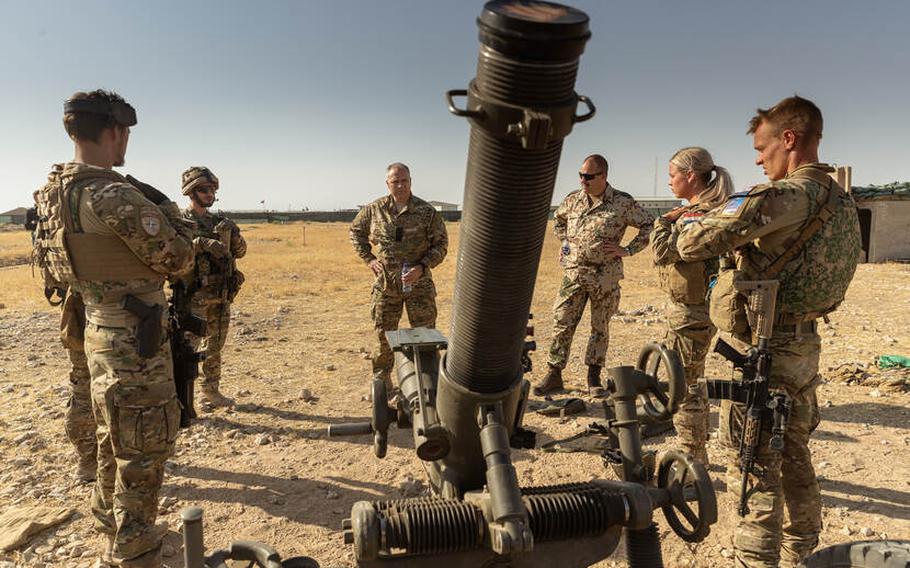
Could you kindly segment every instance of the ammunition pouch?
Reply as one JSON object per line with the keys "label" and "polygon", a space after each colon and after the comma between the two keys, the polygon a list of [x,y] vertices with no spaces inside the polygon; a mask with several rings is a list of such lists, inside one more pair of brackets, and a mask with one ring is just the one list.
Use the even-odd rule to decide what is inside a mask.
{"label": "ammunition pouch", "polygon": [[245,276],[241,271],[234,269],[228,282],[226,283],[227,287],[227,301],[232,302],[239,292],[240,289],[245,281]]}
{"label": "ammunition pouch", "polygon": [[60,328],[62,333],[60,335],[63,346],[67,349],[73,351],[84,351],[84,332],[86,324],[85,307],[81,297],[77,294],[69,293],[63,302]]}
{"label": "ammunition pouch", "polygon": [[157,304],[146,304],[135,296],[127,294],[121,301],[121,307],[138,318],[139,322],[135,328],[135,332],[137,343],[137,353],[144,358],[151,358],[159,351],[162,337],[163,329],[161,320],[163,307]]}
{"label": "ammunition pouch", "polygon": [[679,262],[671,265],[658,267],[661,286],[675,303],[688,305],[705,303],[708,291],[705,262]]}
{"label": "ammunition pouch", "polygon": [[741,277],[741,271],[735,270],[724,270],[719,273],[715,284],[711,290],[709,306],[710,320],[721,331],[741,336],[747,334],[749,330],[749,325],[746,313],[746,306],[745,297],[735,288],[735,281]]}

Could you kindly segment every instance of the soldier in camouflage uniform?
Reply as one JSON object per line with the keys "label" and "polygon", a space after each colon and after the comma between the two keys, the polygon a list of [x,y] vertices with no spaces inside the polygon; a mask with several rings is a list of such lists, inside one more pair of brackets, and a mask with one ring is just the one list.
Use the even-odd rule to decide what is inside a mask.
{"label": "soldier in camouflage uniform", "polygon": [[[778,279],[780,284],[771,348],[772,359],[770,389],[784,391],[793,400],[781,453],[768,448],[768,432],[763,433],[755,463],[765,472],[761,479],[749,474],[755,490],[748,498],[748,511],[734,531],[735,564],[742,567],[794,566],[816,547],[822,524],[820,492],[808,446],[809,436],[820,421],[816,397],[820,343],[815,320],[831,312],[841,303],[854,273],[860,253],[860,236],[855,202],[828,174],[834,169],[818,162],[818,148],[822,133],[822,114],[812,102],[795,96],[783,100],[770,109],[760,109],[749,125],[758,156],[755,164],[762,166],[771,182],[734,195],[723,205],[683,228],[676,241],[681,260],[692,263],[733,252],[734,265],[722,267],[710,299],[711,319],[719,330],[732,334],[733,345],[743,351],[753,340],[745,308],[732,282],[737,279],[751,280]],[[736,448],[741,433],[744,405],[725,401],[721,408],[722,440]],[[788,523],[782,523],[786,506]]]}
{"label": "soldier in camouflage uniform", "polygon": [[688,147],[677,152],[669,162],[669,186],[676,197],[688,201],[687,205],[675,209],[656,219],[650,239],[653,256],[662,290],[670,296],[666,310],[668,326],[665,344],[679,353],[684,364],[687,392],[673,420],[680,444],[693,458],[707,466],[708,460],[706,448],[709,412],[707,394],[698,384],[698,379],[703,376],[708,349],[716,330],[710,320],[707,299],[710,279],[717,274],[718,260],[714,258],[692,262],[682,262],[676,247],[676,238],[685,226],[699,220],[709,211],[724,202],[732,191],[732,180],[726,169],[716,165],[707,150],[697,147]]}
{"label": "soldier in camouflage uniform", "polygon": [[34,193],[40,221],[36,231],[36,263],[49,283],[58,288],[68,287],[82,296],[85,306],[85,350],[92,378],[91,393],[98,426],[98,471],[91,502],[97,529],[108,536],[108,546],[100,565],[134,568],[161,568],[160,547],[165,530],[155,525],[165,462],[172,454],[178,430],[180,411],[174,385],[163,288],[164,279],[192,268],[193,257],[191,233],[176,205],[155,189],[115,173],[110,167],[123,165],[131,126],[136,124],[135,111],[118,95],[103,91],[76,94],[65,103],[64,127],[76,145],[74,161],[53,167],[46,185]]}
{"label": "soldier in camouflage uniform", "polygon": [[[609,321],[620,303],[620,281],[623,277],[622,257],[631,256],[647,246],[654,218],[628,194],[617,190],[608,183],[608,163],[604,157],[594,154],[585,159],[579,172],[581,189],[569,194],[555,212],[554,234],[562,243],[560,259],[565,271],[554,307],[554,335],[549,354],[549,372],[534,389],[536,396],[563,389],[562,371],[566,366],[574,333],[589,299],[591,306],[591,331],[585,356],[588,372],[587,384],[591,395],[601,397],[605,394],[600,381],[601,368],[605,363],[609,340]],[[638,234],[626,247],[619,245],[628,226],[638,227]]]}
{"label": "soldier in camouflage uniform", "polygon": [[447,252],[448,238],[443,218],[430,204],[412,195],[409,167],[401,163],[394,163],[387,167],[386,183],[390,194],[378,199],[361,209],[353,221],[350,231],[350,238],[356,254],[368,265],[376,277],[373,287],[371,301],[371,313],[378,345],[373,358],[373,378],[380,378],[392,389],[391,372],[394,360],[384,332],[397,329],[405,306],[411,327],[435,327],[437,314],[435,299],[436,291],[430,270],[442,262]]}
{"label": "soldier in camouflage uniform", "polygon": [[[185,217],[196,225],[194,243],[196,262],[190,289],[194,290],[193,299],[193,313],[207,321],[206,336],[202,341],[202,351],[205,356],[202,366],[201,396],[203,404],[215,407],[233,405],[234,401],[220,393],[221,367],[221,352],[227,336],[230,320],[230,306],[243,281],[243,275],[236,267],[236,260],[246,255],[247,245],[236,224],[221,214],[211,213],[209,209],[214,203],[220,180],[207,168],[197,166],[187,169],[182,175],[182,193],[190,198],[191,203],[184,213]],[[200,338],[191,337],[197,346]]]}

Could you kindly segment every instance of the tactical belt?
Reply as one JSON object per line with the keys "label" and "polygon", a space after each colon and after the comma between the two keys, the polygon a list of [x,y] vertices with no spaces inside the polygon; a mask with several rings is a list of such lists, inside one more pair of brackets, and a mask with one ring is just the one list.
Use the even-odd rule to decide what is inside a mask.
{"label": "tactical belt", "polygon": [[813,320],[790,324],[775,324],[773,328],[774,335],[775,334],[811,335],[817,333],[817,322],[813,318]]}
{"label": "tactical belt", "polygon": [[150,268],[136,256],[118,236],[94,233],[68,233],[66,237],[66,244],[72,260],[74,272],[77,279],[100,282],[115,282],[142,279],[151,279],[162,280],[163,276]]}

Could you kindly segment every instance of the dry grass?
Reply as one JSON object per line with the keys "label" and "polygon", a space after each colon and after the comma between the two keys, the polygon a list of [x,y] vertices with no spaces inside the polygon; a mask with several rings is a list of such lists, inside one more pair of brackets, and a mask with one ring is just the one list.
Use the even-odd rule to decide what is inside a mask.
{"label": "dry grass", "polygon": [[[348,242],[348,224],[242,225],[250,253],[238,263],[248,279],[234,306],[231,331],[224,352],[224,390],[240,402],[237,408],[204,415],[190,430],[181,433],[162,493],[179,501],[161,516],[177,528],[179,507],[198,505],[206,509],[206,541],[210,551],[242,536],[273,543],[284,555],[309,554],[328,566],[352,566],[351,548],[343,546],[337,529],[355,501],[401,497],[401,482],[425,478],[409,432],[392,428],[387,458],[374,459],[367,437],[326,439],[325,424],[364,419],[371,410],[362,400],[370,375],[369,353],[375,344],[368,310],[372,275],[354,254]],[[12,503],[74,506],[86,515],[64,525],[59,534],[83,538],[88,548],[100,549],[102,539],[92,531],[86,490],[61,483],[72,465],[73,453],[63,433],[62,410],[66,400],[68,361],[56,338],[57,311],[47,306],[27,266],[0,271],[0,369],[0,390],[13,404],[0,405],[0,421],[12,434],[0,436],[0,512]],[[910,469],[904,456],[910,437],[907,394],[871,395],[872,388],[829,383],[819,389],[824,421],[810,442],[821,478],[826,510],[822,545],[847,540],[843,531],[864,526],[896,538],[910,533],[905,500]],[[869,362],[875,353],[910,353],[910,326],[906,308],[910,299],[910,267],[895,265],[863,265],[843,306],[820,331],[823,337],[822,370],[841,363]],[[523,486],[563,483],[611,476],[596,455],[518,451],[512,454]],[[549,234],[545,244],[532,307],[539,346],[532,381],[542,377],[552,332],[551,309],[561,275],[557,260],[558,242]],[[734,494],[719,494],[720,520],[705,543],[690,548],[672,535],[662,543],[667,566],[718,566],[722,548],[729,548],[734,519]],[[664,325],[648,317],[612,323],[608,365],[631,364],[644,343],[664,336]],[[661,306],[664,300],[646,252],[626,262],[621,310]],[[460,224],[449,224],[450,256],[433,272],[438,286],[439,328],[448,333]],[[564,421],[527,414],[527,425],[539,432],[539,442],[569,437],[603,413],[591,399],[588,413]],[[580,390],[584,382],[583,354],[588,322],[581,322],[566,375],[568,386]],[[34,479],[24,485],[16,457],[32,459]],[[14,443],[16,434],[32,428],[43,445]],[[27,233],[0,234],[0,243],[27,243]],[[728,374],[728,368],[714,357],[709,360],[709,375]],[[319,397],[319,401],[303,401],[303,388]],[[167,542],[178,549],[180,536],[172,532]],[[672,445],[672,436],[653,446],[656,450]],[[717,445],[708,446],[715,464],[719,458]],[[76,568],[88,568],[91,559],[72,564]],[[610,567],[624,564],[606,560],[597,566]],[[182,566],[176,555],[167,559],[170,565]],[[658,512],[662,534],[668,529]]]}

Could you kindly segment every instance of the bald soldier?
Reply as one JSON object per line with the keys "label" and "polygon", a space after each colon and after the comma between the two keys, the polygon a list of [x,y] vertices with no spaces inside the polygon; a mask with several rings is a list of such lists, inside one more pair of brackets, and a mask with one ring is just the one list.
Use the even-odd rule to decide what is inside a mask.
{"label": "bald soldier", "polygon": [[354,250],[375,276],[371,300],[371,312],[377,343],[372,365],[374,377],[383,380],[390,391],[393,387],[391,376],[393,357],[384,332],[397,329],[405,306],[411,327],[435,327],[437,314],[436,293],[431,270],[442,262],[447,252],[448,238],[443,218],[430,204],[412,194],[409,167],[397,161],[386,168],[386,182],[389,195],[378,199],[361,209],[352,223],[350,237]]}
{"label": "bald soldier", "polygon": [[74,94],[64,105],[64,127],[76,147],[73,161],[52,167],[46,185],[34,193],[39,220],[35,240],[35,262],[47,282],[60,289],[69,288],[81,296],[85,306],[84,346],[91,375],[91,394],[97,426],[97,477],[91,497],[96,528],[107,537],[107,547],[98,565],[132,568],[161,568],[161,543],[167,527],[156,526],[158,495],[163,481],[165,461],[172,455],[179,426],[180,410],[176,395],[166,321],[167,313],[163,282],[190,269],[193,262],[191,233],[176,205],[155,189],[111,170],[124,164],[131,126],[137,123],[135,110],[118,95],[101,90]]}
{"label": "bald soldier", "polygon": [[[549,353],[548,374],[534,388],[534,395],[544,395],[563,388],[562,371],[567,363],[574,333],[588,302],[591,306],[591,333],[588,340],[585,361],[588,368],[587,385],[591,396],[603,397],[605,392],[601,385],[600,374],[606,358],[609,340],[609,321],[620,303],[620,281],[623,277],[622,258],[636,254],[647,246],[654,218],[629,195],[611,186],[608,181],[608,162],[603,156],[595,154],[585,159],[579,172],[581,188],[566,197],[555,213],[554,233],[562,243],[560,260],[564,268],[564,275],[554,307],[554,335]],[[619,244],[629,226],[638,228],[638,233],[626,247]]]}
{"label": "bald soldier", "polygon": [[[769,389],[787,394],[792,402],[781,452],[769,448],[770,431],[762,432],[755,462],[761,478],[750,473],[747,511],[734,530],[735,566],[767,568],[796,565],[816,548],[822,524],[820,491],[808,445],[809,437],[820,421],[816,393],[820,380],[818,372],[820,344],[816,321],[838,308],[854,275],[861,250],[857,209],[852,198],[828,175],[835,170],[817,160],[823,124],[822,113],[811,101],[796,96],[783,99],[770,109],[759,109],[749,123],[757,158],[770,182],[731,196],[727,203],[682,228],[677,238],[678,255],[687,263],[732,254],[732,262],[723,262],[709,302],[712,322],[742,353],[756,342],[746,306],[733,285],[736,280],[778,280],[777,311],[769,348],[772,356]],[[721,440],[731,448],[738,448],[746,405],[723,400],[721,411]],[[785,507],[789,522],[783,524]]]}
{"label": "bald soldier", "polygon": [[247,245],[237,225],[220,213],[212,213],[210,209],[216,200],[216,193],[219,189],[219,180],[209,168],[202,166],[193,166],[182,173],[182,193],[190,198],[190,204],[183,214],[187,220],[192,221],[195,227],[193,243],[196,253],[196,261],[189,288],[193,293],[192,305],[193,313],[206,321],[206,336],[202,338],[191,337],[191,341],[198,347],[201,339],[201,350],[204,354],[202,369],[203,378],[200,386],[202,407],[216,407],[231,406],[235,401],[221,393],[222,363],[221,352],[226,340],[230,322],[230,307],[244,280],[243,274],[236,268],[236,260],[246,255]]}

